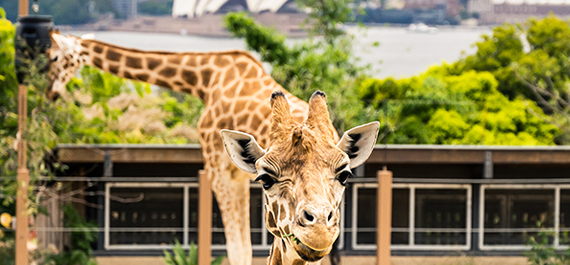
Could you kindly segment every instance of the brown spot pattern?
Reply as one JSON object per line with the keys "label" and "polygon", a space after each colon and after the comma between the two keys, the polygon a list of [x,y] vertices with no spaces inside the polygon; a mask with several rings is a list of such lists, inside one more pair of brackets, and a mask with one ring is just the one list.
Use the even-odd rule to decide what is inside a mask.
{"label": "brown spot pattern", "polygon": [[239,76],[242,76],[245,71],[247,70],[248,64],[249,63],[241,62],[239,63],[237,63],[236,66],[239,72]]}
{"label": "brown spot pattern", "polygon": [[253,115],[251,122],[251,128],[253,128],[255,130],[261,125],[262,121],[259,117],[258,115]]}
{"label": "brown spot pattern", "polygon": [[177,64],[177,65],[181,63],[181,58],[177,56],[175,57],[171,57],[173,56],[169,57],[168,56],[167,62],[171,64]]}
{"label": "brown spot pattern", "polygon": [[224,87],[236,79],[235,69],[231,68],[227,71],[225,72],[224,79],[222,84]]}
{"label": "brown spot pattern", "polygon": [[94,46],[93,49],[94,52],[100,54],[103,52],[103,47],[99,46]]}
{"label": "brown spot pattern", "polygon": [[200,61],[200,65],[205,65],[209,63],[210,57],[209,55],[206,55],[202,56]]}
{"label": "brown spot pattern", "polygon": [[217,124],[217,128],[233,129],[233,119],[230,115],[229,117],[223,118],[219,120]]}
{"label": "brown spot pattern", "polygon": [[230,61],[228,59],[224,58],[220,55],[218,56],[216,56],[214,61],[214,65],[218,66],[218,67],[222,68],[230,64]]}
{"label": "brown spot pattern", "polygon": [[147,65],[147,66],[149,70],[153,70],[157,67],[161,65],[163,61],[161,58],[156,58],[148,57],[147,59],[146,57]]}
{"label": "brown spot pattern", "polygon": [[124,77],[129,79],[133,79],[133,77],[130,73],[125,71],[123,74]]}
{"label": "brown spot pattern", "polygon": [[248,97],[254,94],[256,91],[252,86],[250,82],[244,82],[242,89],[240,91],[239,96],[242,97]]}
{"label": "brown spot pattern", "polygon": [[211,76],[213,72],[211,69],[207,68],[208,69],[203,69],[201,72],[202,78],[202,82],[203,86],[208,87],[208,86],[210,82]]}
{"label": "brown spot pattern", "polygon": [[102,58],[96,57],[94,57],[92,61],[94,66],[95,66],[100,69],[102,69],[102,63],[103,63],[101,59]]}
{"label": "brown spot pattern", "polygon": [[119,66],[117,65],[109,65],[109,71],[113,74],[117,75],[119,68]]}
{"label": "brown spot pattern", "polygon": [[206,99],[206,95],[205,94],[202,90],[198,90],[197,93],[199,98],[204,100]]}
{"label": "brown spot pattern", "polygon": [[196,59],[195,57],[190,57],[188,61],[186,63],[187,66],[193,67],[197,66]]}
{"label": "brown spot pattern", "polygon": [[149,76],[148,74],[140,73],[142,74],[137,74],[135,75],[136,79],[141,81],[146,82],[148,80]]}
{"label": "brown spot pattern", "polygon": [[244,114],[239,117],[238,116],[237,124],[240,125],[245,125],[249,117],[248,113],[246,113]]}
{"label": "brown spot pattern", "polygon": [[112,61],[116,62],[120,61],[120,60],[122,56],[121,54],[111,49],[107,51],[106,55],[106,59],[110,60],[108,61]]}
{"label": "brown spot pattern", "polygon": [[245,109],[247,102],[246,100],[240,100],[236,102],[234,109],[234,113],[239,113]]}
{"label": "brown spot pattern", "polygon": [[166,88],[171,88],[171,85],[167,82],[163,80],[157,79],[156,81],[156,85]]}
{"label": "brown spot pattern", "polygon": [[260,135],[265,135],[268,129],[268,126],[266,125],[264,125],[261,130],[260,133]]}
{"label": "brown spot pattern", "polygon": [[137,69],[141,69],[142,67],[142,60],[141,58],[128,56],[126,58],[126,66],[132,68]]}
{"label": "brown spot pattern", "polygon": [[211,100],[214,100],[212,101],[217,102],[221,97],[221,93],[219,89],[217,89],[213,91],[211,95]]}
{"label": "brown spot pattern", "polygon": [[183,70],[182,73],[182,79],[190,85],[192,86],[196,86],[198,79],[197,75],[193,71]]}
{"label": "brown spot pattern", "polygon": [[160,75],[164,77],[169,78],[175,76],[177,72],[177,68],[167,67],[163,69],[159,72],[159,76]]}
{"label": "brown spot pattern", "polygon": [[258,76],[258,72],[256,68],[252,66],[248,72],[245,77],[246,79],[249,78],[256,78]]}
{"label": "brown spot pattern", "polygon": [[235,84],[235,85],[227,89],[225,89],[224,94],[225,97],[229,98],[233,98],[235,95],[236,90],[239,84]]}
{"label": "brown spot pattern", "polygon": [[213,119],[210,111],[208,111],[205,115],[201,122],[201,127],[208,128],[210,128],[213,124]]}

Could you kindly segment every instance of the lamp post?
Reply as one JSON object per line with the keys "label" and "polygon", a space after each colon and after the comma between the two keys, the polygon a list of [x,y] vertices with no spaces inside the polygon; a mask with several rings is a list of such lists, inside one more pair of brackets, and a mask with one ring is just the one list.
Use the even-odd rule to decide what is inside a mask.
{"label": "lamp post", "polygon": [[23,65],[22,58],[27,48],[29,57],[31,59],[44,52],[50,47],[51,43],[49,36],[49,31],[53,26],[52,20],[51,16],[47,16],[29,15],[29,0],[19,0],[19,13],[18,22],[16,30],[16,49],[16,72],[19,84],[18,89],[18,131],[17,135],[18,147],[17,191],[16,204],[16,226],[15,265],[28,265],[28,253],[27,246],[29,231],[28,216],[27,212],[28,206],[28,189],[30,176],[26,164],[27,159],[26,154],[26,146],[25,135],[27,119],[27,88],[23,83],[25,72],[22,68]]}

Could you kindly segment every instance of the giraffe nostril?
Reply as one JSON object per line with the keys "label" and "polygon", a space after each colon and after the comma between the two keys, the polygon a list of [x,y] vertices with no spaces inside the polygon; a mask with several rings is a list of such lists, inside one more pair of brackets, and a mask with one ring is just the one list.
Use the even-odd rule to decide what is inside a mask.
{"label": "giraffe nostril", "polygon": [[327,222],[328,220],[330,223],[331,219],[332,221],[333,215],[332,211],[331,211],[328,216],[327,218]]}
{"label": "giraffe nostril", "polygon": [[304,218],[310,222],[313,222],[314,220],[314,216],[310,214],[306,211],[304,211]]}

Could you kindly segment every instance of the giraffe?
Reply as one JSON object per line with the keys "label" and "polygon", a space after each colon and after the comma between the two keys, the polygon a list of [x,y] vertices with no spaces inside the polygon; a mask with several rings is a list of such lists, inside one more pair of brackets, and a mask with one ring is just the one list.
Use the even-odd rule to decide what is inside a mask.
{"label": "giraffe", "polygon": [[318,264],[322,258],[330,252],[333,244],[339,234],[339,208],[347,179],[353,176],[351,170],[365,162],[371,153],[377,138],[379,123],[373,122],[356,127],[346,132],[337,144],[335,130],[329,117],[325,94],[317,90],[310,99],[307,119],[303,123],[296,122],[291,113],[291,107],[284,93],[279,90],[271,94],[272,120],[268,148],[264,149],[258,144],[253,136],[242,132],[224,129],[220,132],[228,155],[237,167],[252,174],[257,174],[256,180],[262,183],[266,200],[266,227],[275,237],[268,261],[268,265],[311,264]]}
{"label": "giraffe", "polygon": [[[191,94],[201,99],[206,104],[197,127],[204,160],[204,168],[219,205],[225,230],[228,259],[231,265],[250,265],[252,261],[252,252],[250,234],[249,203],[249,186],[251,175],[236,168],[225,154],[221,137],[219,133],[220,129],[230,129],[246,132],[255,137],[261,146],[266,146],[269,140],[268,134],[271,124],[271,108],[268,98],[274,90],[283,88],[265,72],[260,62],[247,52],[237,51],[197,53],[193,52],[177,53],[171,52],[147,51],[125,48],[90,39],[62,35],[57,32],[51,32],[52,45],[47,54],[50,61],[50,70],[48,74],[51,82],[47,90],[47,96],[53,99],[65,93],[65,86],[82,65],[89,65],[121,77],[157,85],[172,90]],[[284,92],[291,103],[292,118],[301,123],[307,116],[308,104],[287,92]]]}

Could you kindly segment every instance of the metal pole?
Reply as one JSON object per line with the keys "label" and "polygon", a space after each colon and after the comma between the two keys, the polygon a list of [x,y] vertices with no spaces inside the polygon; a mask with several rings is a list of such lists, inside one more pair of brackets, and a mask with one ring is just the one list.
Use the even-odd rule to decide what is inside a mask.
{"label": "metal pole", "polygon": [[207,178],[206,174],[204,170],[199,170],[199,204],[198,211],[199,209],[198,230],[198,265],[210,265],[211,261],[211,241],[212,231],[211,227],[212,221],[212,194],[210,182]]}
{"label": "metal pole", "polygon": [[383,170],[377,172],[378,178],[377,203],[378,207],[377,212],[377,265],[391,265],[391,254],[390,250],[391,238],[392,203],[392,182],[393,174],[384,167]]}
{"label": "metal pole", "polygon": [[25,16],[29,15],[29,1],[27,0],[19,0],[19,16]]}
{"label": "metal pole", "polygon": [[27,111],[27,87],[24,85],[19,85],[18,100],[18,131],[17,135],[18,145],[18,159],[17,182],[18,187],[17,191],[16,208],[16,254],[15,265],[28,265],[28,255],[27,246],[29,230],[28,225],[28,217],[27,213],[28,199],[29,171],[26,167],[26,143],[24,134],[26,129]]}

